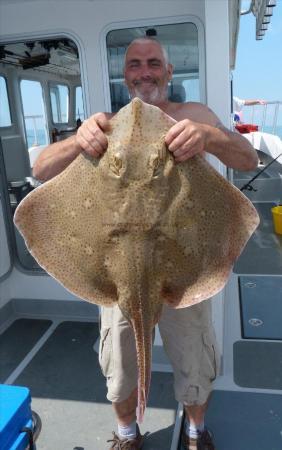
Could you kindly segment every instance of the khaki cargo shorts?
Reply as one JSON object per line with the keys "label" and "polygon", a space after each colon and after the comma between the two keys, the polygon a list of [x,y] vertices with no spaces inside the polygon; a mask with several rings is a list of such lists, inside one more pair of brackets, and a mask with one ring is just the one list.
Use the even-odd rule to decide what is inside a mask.
{"label": "khaki cargo shorts", "polygon": [[[177,401],[190,405],[200,405],[206,402],[212,389],[212,382],[218,374],[219,368],[219,361],[214,330],[211,321],[211,304],[209,299],[191,307],[177,310],[164,306],[159,324],[159,328],[165,350],[173,368],[175,397]],[[112,402],[120,402],[128,398],[137,385],[137,370],[136,351],[134,335],[131,327],[123,316],[119,308],[115,306],[114,308],[101,308],[101,335],[99,353],[99,360],[103,373],[107,380],[108,393],[107,398]]]}

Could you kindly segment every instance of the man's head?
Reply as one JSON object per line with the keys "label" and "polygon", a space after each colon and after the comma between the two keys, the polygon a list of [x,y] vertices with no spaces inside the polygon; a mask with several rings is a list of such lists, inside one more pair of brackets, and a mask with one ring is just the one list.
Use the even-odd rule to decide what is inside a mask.
{"label": "man's head", "polygon": [[158,105],[167,100],[167,86],[172,77],[173,67],[168,61],[167,53],[160,43],[154,39],[146,38],[139,38],[131,42],[127,49],[125,57],[124,73],[125,81],[130,93],[131,98],[137,97],[148,104]]}

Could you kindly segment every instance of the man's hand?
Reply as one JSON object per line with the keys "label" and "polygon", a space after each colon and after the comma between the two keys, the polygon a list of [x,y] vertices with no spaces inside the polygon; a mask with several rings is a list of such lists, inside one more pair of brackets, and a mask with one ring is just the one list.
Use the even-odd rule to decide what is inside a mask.
{"label": "man's hand", "polygon": [[104,131],[110,130],[110,125],[109,121],[104,113],[96,113],[86,120],[83,123],[79,128],[76,135],[76,141],[79,146],[88,154],[93,157],[100,157],[106,150],[108,145],[108,141]]}
{"label": "man's hand", "polygon": [[208,126],[200,123],[194,122],[188,119],[184,119],[184,120],[177,122],[168,132],[165,138],[165,143],[167,144],[169,151],[172,152],[176,162],[182,162],[188,159],[197,154],[204,152],[207,143],[208,131]]}

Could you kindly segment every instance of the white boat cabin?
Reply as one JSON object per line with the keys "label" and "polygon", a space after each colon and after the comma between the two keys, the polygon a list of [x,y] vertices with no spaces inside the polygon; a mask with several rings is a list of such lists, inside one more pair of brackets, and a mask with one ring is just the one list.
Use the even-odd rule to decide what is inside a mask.
{"label": "white boat cabin", "polygon": [[[52,341],[58,327],[70,323],[83,323],[83,331],[77,331],[79,337],[69,337],[72,345],[90,333],[88,326],[98,322],[98,308],[82,301],[71,294],[41,269],[27,250],[23,240],[12,224],[13,212],[22,198],[39,184],[31,175],[34,161],[45,146],[74,134],[83,120],[98,111],[116,111],[130,101],[123,79],[123,59],[128,44],[139,36],[155,36],[165,47],[174,69],[173,79],[169,85],[169,98],[177,102],[197,101],[207,104],[228,128],[232,127],[232,72],[234,68],[242,5],[240,0],[16,0],[0,0],[0,136],[1,140],[0,263],[0,344],[7,345],[5,369],[1,365],[0,384],[30,384],[35,407],[43,419],[42,440],[38,439],[38,448],[43,450],[79,448],[102,450],[105,446],[103,427],[111,407],[98,394],[89,402],[82,392],[77,396],[46,389],[46,383],[51,386],[56,377],[53,371],[42,389],[38,380],[42,374],[29,369],[34,362],[39,368],[52,360],[59,364],[64,356],[47,356],[36,363],[46,345]],[[221,374],[215,383],[216,392],[208,419],[216,436],[218,450],[277,450],[281,448],[281,396],[282,388],[281,345],[282,335],[279,316],[282,311],[282,240],[273,233],[270,210],[272,204],[282,203],[281,168],[277,162],[273,173],[258,181],[258,192],[246,192],[258,207],[263,224],[236,265],[225,289],[213,299],[213,317],[222,361]],[[154,345],[153,370],[159,374],[153,382],[162,390],[147,417],[156,435],[146,449],[177,449],[183,407],[173,404],[173,393],[167,393],[166,386],[172,389],[171,368],[163,353],[161,340],[158,334]],[[271,0],[252,0],[249,12],[256,15],[256,28],[249,31],[260,40],[265,32],[275,3]],[[220,173],[228,177],[239,187],[254,175],[229,171],[213,156],[208,158]],[[62,431],[74,420],[71,412],[64,413],[67,400],[70,409],[80,407],[73,430],[60,434],[51,418],[55,414]],[[68,377],[80,377],[77,366],[72,375],[72,362],[67,362],[57,383],[64,383]],[[38,339],[25,338],[25,333],[32,329],[38,320],[43,328],[34,332]],[[74,348],[74,356],[87,373],[87,361],[81,361]],[[93,414],[97,425],[95,437],[90,434]],[[234,428],[245,437],[245,444],[240,444]],[[58,351],[58,345],[70,345],[60,338],[54,352]],[[257,425],[260,421],[268,425],[262,432]],[[19,358],[17,346],[22,342],[23,354]],[[75,439],[80,430],[84,432],[83,440]],[[263,437],[272,435],[272,447]],[[269,368],[263,374],[263,359]],[[227,408],[230,413],[230,422],[224,415]],[[243,419],[239,419],[241,410],[247,412]],[[159,428],[169,430],[162,434],[157,432]],[[252,426],[257,432],[252,437]],[[225,447],[226,438],[230,445]]]}

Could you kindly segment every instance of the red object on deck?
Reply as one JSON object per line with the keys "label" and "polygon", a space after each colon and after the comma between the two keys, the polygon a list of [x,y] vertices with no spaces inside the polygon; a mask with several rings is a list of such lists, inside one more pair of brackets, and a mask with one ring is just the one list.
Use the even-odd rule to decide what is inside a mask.
{"label": "red object on deck", "polygon": [[248,124],[237,124],[235,127],[241,134],[248,133],[255,131],[258,131],[258,125]]}

